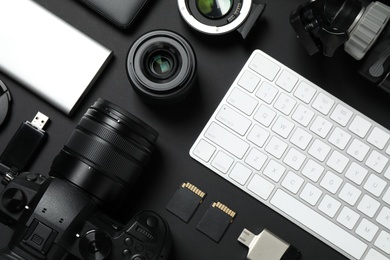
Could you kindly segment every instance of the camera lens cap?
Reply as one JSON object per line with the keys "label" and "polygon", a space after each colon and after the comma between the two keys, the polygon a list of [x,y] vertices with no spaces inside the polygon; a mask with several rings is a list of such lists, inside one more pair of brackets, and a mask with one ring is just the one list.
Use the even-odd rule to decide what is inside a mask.
{"label": "camera lens cap", "polygon": [[5,84],[0,80],[0,127],[6,118],[9,110],[9,105],[11,101],[11,96],[9,91]]}

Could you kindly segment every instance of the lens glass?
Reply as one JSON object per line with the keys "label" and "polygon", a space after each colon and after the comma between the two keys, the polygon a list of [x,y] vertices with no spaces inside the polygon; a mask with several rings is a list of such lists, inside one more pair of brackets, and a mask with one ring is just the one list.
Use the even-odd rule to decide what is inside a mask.
{"label": "lens glass", "polygon": [[151,70],[155,75],[159,76],[163,76],[169,74],[172,70],[173,66],[173,62],[171,58],[165,55],[157,54],[150,59],[150,64],[149,66]]}
{"label": "lens glass", "polygon": [[233,5],[233,0],[196,0],[196,4],[199,11],[202,15],[208,18],[213,19],[217,19],[221,18],[227,14],[231,9]]}

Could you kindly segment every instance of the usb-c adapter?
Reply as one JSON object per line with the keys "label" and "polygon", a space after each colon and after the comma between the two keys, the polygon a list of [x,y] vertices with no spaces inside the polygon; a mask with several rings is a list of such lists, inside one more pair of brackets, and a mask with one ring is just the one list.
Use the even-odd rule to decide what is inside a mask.
{"label": "usb-c adapter", "polygon": [[297,249],[265,229],[258,235],[253,234],[250,230],[244,229],[238,239],[238,241],[247,246],[249,249],[247,257],[247,260],[296,260],[300,258],[300,251]]}

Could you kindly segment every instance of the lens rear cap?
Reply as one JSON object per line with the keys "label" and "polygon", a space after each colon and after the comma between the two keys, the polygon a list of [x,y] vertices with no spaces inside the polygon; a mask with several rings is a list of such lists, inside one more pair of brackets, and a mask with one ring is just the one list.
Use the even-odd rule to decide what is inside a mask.
{"label": "lens rear cap", "polygon": [[9,91],[5,84],[0,80],[0,127],[6,118],[9,110],[9,105],[11,101],[11,96]]}

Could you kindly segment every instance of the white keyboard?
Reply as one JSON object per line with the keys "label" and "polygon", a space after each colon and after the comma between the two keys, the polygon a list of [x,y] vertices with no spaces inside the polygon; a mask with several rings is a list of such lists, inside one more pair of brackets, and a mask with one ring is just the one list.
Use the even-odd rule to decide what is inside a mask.
{"label": "white keyboard", "polygon": [[390,132],[380,125],[261,51],[255,50],[248,60],[189,152],[192,157],[219,175],[290,220],[350,259],[379,260],[390,260],[390,191],[389,187],[390,171],[389,162],[390,148],[389,144]]}

